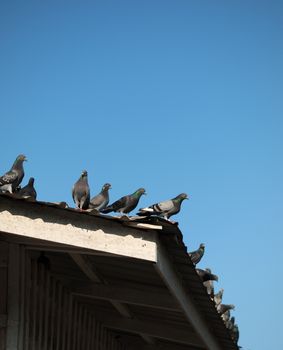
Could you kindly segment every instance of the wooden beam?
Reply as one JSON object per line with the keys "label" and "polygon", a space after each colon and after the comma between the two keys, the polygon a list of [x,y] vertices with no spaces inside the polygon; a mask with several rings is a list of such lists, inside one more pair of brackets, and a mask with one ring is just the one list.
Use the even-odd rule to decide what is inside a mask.
{"label": "wooden beam", "polygon": [[103,281],[101,277],[99,277],[97,272],[94,267],[94,266],[91,265],[87,259],[87,257],[85,257],[79,254],[75,253],[71,253],[69,254],[74,261],[88,278],[93,282],[98,283],[102,283]]}
{"label": "wooden beam", "polygon": [[138,305],[151,308],[177,311],[181,311],[180,305],[175,301],[174,297],[163,291],[159,288],[144,288],[142,289],[119,286],[113,286],[98,284],[97,283],[89,286],[80,286],[76,284],[70,287],[73,294],[78,295],[85,297],[97,299],[117,301],[117,302]]}
{"label": "wooden beam", "polygon": [[113,329],[131,333],[140,334],[144,334],[151,337],[166,340],[172,341],[178,343],[190,345],[199,348],[203,349],[205,348],[203,343],[200,339],[195,332],[188,328],[173,327],[169,324],[163,321],[155,322],[133,319],[129,319],[118,317],[109,316],[101,314],[96,314],[97,319],[106,327],[110,329]]}
{"label": "wooden beam", "polygon": [[[99,276],[93,265],[92,265],[88,262],[87,257],[82,256],[82,255],[71,253],[70,255],[72,258],[77,264],[81,269],[88,277],[92,282],[101,283],[105,284],[103,285],[108,285],[108,282],[106,280]],[[132,319],[134,317],[133,316],[128,307],[122,303],[114,299],[109,299],[110,302],[117,311],[124,317],[128,319]],[[146,335],[140,334],[147,343],[152,344],[154,343],[154,341]]]}
{"label": "wooden beam", "polygon": [[180,305],[185,315],[195,330],[209,350],[221,350],[221,347],[218,343],[216,339],[212,334],[207,325],[200,315],[200,311],[196,308],[195,303],[193,299],[190,294],[185,291],[182,285],[180,278],[174,268],[165,250],[161,244],[158,244],[156,269],[164,281],[168,288],[174,296]]}
{"label": "wooden beam", "polygon": [[156,233],[147,231],[125,226],[121,222],[85,214],[79,212],[50,207],[23,201],[18,201],[8,197],[0,196],[0,231],[8,234],[31,238],[38,240],[76,247],[106,253],[118,255],[150,261],[155,261],[156,257]]}

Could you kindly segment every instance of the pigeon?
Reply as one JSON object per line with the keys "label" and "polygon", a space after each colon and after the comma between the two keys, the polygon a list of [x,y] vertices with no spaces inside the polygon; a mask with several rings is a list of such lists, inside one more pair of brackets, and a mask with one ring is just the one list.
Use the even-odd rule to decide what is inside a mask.
{"label": "pigeon", "polygon": [[[207,269],[205,270],[199,269],[197,267],[196,272],[197,272],[199,276],[202,280],[204,282],[211,280],[218,281],[218,276],[213,274],[210,272],[208,272],[211,270]],[[210,270],[208,271],[206,270],[208,270]]]}
{"label": "pigeon", "polygon": [[87,172],[88,171],[84,170],[81,175],[79,179],[74,185],[72,191],[72,196],[75,203],[77,207],[81,210],[83,210],[88,209],[90,200],[90,191],[87,178]]}
{"label": "pigeon", "polygon": [[222,299],[223,295],[224,289],[220,289],[218,293],[214,295],[214,300],[216,307],[220,304],[221,304]]}
{"label": "pigeon", "polygon": [[[208,281],[204,281],[203,284],[206,287],[208,295],[213,299],[214,297],[214,289],[213,280],[206,280]],[[211,270],[208,268],[206,268],[205,271],[210,274],[211,274]]]}
{"label": "pigeon", "polygon": [[228,310],[222,314],[221,317],[225,324],[230,318],[230,310]]}
{"label": "pigeon", "polygon": [[20,154],[16,159],[11,169],[1,177],[0,178],[0,189],[1,191],[5,191],[11,193],[15,192],[16,189],[20,184],[24,176],[24,173],[23,162],[27,160],[25,156],[25,155]]}
{"label": "pigeon", "polygon": [[34,187],[34,179],[32,176],[29,180],[28,184],[22,188],[18,191],[18,194],[23,197],[29,197],[35,200],[36,200],[37,194],[37,193]]}
{"label": "pigeon", "polygon": [[231,336],[234,342],[237,344],[239,339],[239,329],[237,324],[234,324],[231,330]]}
{"label": "pigeon", "polygon": [[223,314],[229,310],[234,310],[235,308],[236,307],[232,304],[219,304],[217,307],[217,309],[218,313],[222,315]]}
{"label": "pigeon", "polygon": [[142,216],[149,216],[153,215],[157,216],[162,217],[167,220],[173,215],[177,214],[180,211],[183,200],[188,199],[188,195],[184,193],[183,193],[172,199],[157,203],[145,208],[141,208],[137,214],[137,215]]}
{"label": "pigeon", "polygon": [[110,205],[105,208],[106,209],[101,210],[102,213],[109,213],[113,211],[115,212],[119,212],[123,214],[127,214],[137,207],[137,205],[141,196],[145,194],[145,190],[144,188],[140,188],[137,190],[132,194],[124,196]]}
{"label": "pigeon", "polygon": [[232,330],[234,326],[235,322],[235,318],[234,316],[230,318],[226,323],[226,327],[230,330]]}
{"label": "pigeon", "polygon": [[108,192],[110,188],[111,190],[111,185],[108,183],[107,183],[103,185],[101,192],[90,200],[90,202],[89,207],[92,209],[96,209],[99,211],[103,209],[108,205],[109,201],[109,194]]}
{"label": "pigeon", "polygon": [[191,260],[193,263],[195,265],[199,263],[204,254],[205,249],[205,245],[202,243],[197,250],[190,252],[187,254],[190,256]]}

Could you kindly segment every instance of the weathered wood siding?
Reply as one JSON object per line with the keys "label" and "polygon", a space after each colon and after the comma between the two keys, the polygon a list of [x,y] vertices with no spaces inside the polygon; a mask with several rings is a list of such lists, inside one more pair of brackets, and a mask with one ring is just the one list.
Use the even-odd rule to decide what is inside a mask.
{"label": "weathered wood siding", "polygon": [[[8,322],[2,322],[0,329],[0,350],[107,350],[122,350],[126,348],[102,324],[96,321],[95,314],[79,303],[62,283],[49,272],[48,266],[39,263],[31,258],[28,250],[10,243],[9,256],[9,270],[5,264],[5,254],[1,255],[1,268],[0,273],[1,293],[0,308],[1,318],[7,315]],[[0,243],[1,254],[5,249],[2,242]],[[17,291],[13,289],[19,287]]]}

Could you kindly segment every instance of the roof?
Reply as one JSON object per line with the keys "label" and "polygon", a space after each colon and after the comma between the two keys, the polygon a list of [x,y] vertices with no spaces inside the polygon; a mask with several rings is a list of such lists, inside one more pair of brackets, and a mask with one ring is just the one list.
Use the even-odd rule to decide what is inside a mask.
{"label": "roof", "polygon": [[223,349],[231,350],[238,349],[206,291],[187,253],[187,248],[183,241],[183,236],[176,223],[174,224],[160,218],[133,217],[129,218],[124,216],[120,218],[102,215],[95,210],[81,212],[68,207],[66,203],[50,203],[18,198],[14,195],[0,194],[0,239],[25,244],[36,259],[40,251],[44,250],[51,263],[51,270],[76,296],[80,301],[92,309],[98,319],[124,342],[137,349],[142,349],[146,346],[155,348],[159,346],[163,349]]}

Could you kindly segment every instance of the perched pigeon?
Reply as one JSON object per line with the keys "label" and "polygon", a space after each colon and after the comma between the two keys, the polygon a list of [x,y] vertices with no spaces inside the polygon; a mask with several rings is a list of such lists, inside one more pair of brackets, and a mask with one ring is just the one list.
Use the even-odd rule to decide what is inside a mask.
{"label": "perched pigeon", "polygon": [[23,162],[27,160],[25,156],[23,155],[19,155],[16,159],[11,169],[1,177],[0,178],[0,191],[6,191],[11,193],[15,192],[15,190],[19,185],[24,177],[24,173]]}
{"label": "perched pigeon", "polygon": [[204,270],[197,268],[196,271],[204,283],[205,282],[211,280],[218,281],[218,276],[213,274],[210,272],[206,270]]}
{"label": "perched pigeon", "polygon": [[125,214],[129,213],[130,212],[134,209],[135,209],[138,203],[141,196],[145,194],[145,190],[144,188],[140,188],[137,190],[132,194],[124,196],[110,205],[105,208],[106,209],[101,210],[102,213],[109,213],[113,211],[115,212],[119,212]]}
{"label": "perched pigeon", "polygon": [[230,310],[228,310],[222,314],[221,317],[223,320],[225,324],[230,318]]}
{"label": "perched pigeon", "polygon": [[83,209],[88,209],[90,200],[90,191],[88,183],[87,175],[87,171],[85,170],[84,170],[81,175],[79,179],[74,185],[72,191],[72,196],[75,203],[78,208],[82,210]]}
{"label": "perched pigeon", "polygon": [[149,216],[154,215],[162,217],[168,220],[171,216],[177,214],[180,210],[183,200],[188,199],[188,198],[187,194],[183,193],[170,200],[165,201],[157,203],[145,208],[141,208],[137,214],[137,215],[142,216]]}
{"label": "perched pigeon", "polygon": [[217,307],[217,309],[218,313],[222,315],[223,314],[229,310],[234,310],[235,308],[236,307],[232,304],[219,304]]}
{"label": "perched pigeon", "polygon": [[232,330],[234,326],[235,322],[235,318],[234,316],[230,318],[226,323],[226,327],[230,330]]}
{"label": "perched pigeon", "polygon": [[106,183],[102,188],[101,192],[90,200],[90,202],[89,207],[92,209],[97,209],[98,211],[104,209],[108,205],[109,201],[109,194],[108,192],[110,188],[111,190],[111,185],[108,183]]}
{"label": "perched pigeon", "polygon": [[32,176],[29,180],[28,184],[19,190],[18,194],[21,196],[25,197],[29,197],[35,200],[36,200],[37,195],[36,191],[34,187],[34,179]]}
{"label": "perched pigeon", "polygon": [[231,330],[231,335],[233,340],[237,345],[239,338],[239,332],[238,325],[236,324],[234,324],[232,329]]}
{"label": "perched pigeon", "polygon": [[197,250],[190,252],[187,254],[190,256],[191,260],[193,263],[195,265],[199,263],[204,254],[205,249],[205,245],[202,243]]}
{"label": "perched pigeon", "polygon": [[[213,299],[214,297],[214,287],[213,280],[209,279],[211,280],[204,281],[203,284],[206,287],[208,295]],[[211,270],[208,268],[206,268],[205,271],[210,274],[211,274]]]}
{"label": "perched pigeon", "polygon": [[223,295],[224,289],[220,289],[219,292],[214,295],[214,300],[216,307],[221,304]]}

